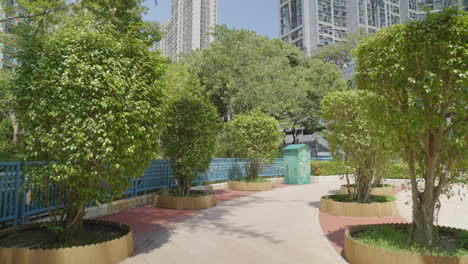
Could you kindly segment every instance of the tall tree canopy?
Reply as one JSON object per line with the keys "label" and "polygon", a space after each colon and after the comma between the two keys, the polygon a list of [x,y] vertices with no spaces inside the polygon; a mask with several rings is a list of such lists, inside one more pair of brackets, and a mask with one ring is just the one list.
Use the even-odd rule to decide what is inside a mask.
{"label": "tall tree canopy", "polygon": [[217,26],[213,32],[215,41],[208,47],[185,58],[182,62],[188,65],[190,71],[196,74],[205,88],[207,97],[212,101],[225,121],[231,121],[234,114],[246,113],[255,109],[274,117],[279,120],[287,129],[312,121],[318,122],[317,111],[321,97],[329,92],[343,89],[347,86],[341,77],[341,72],[333,65],[314,59],[306,58],[301,51],[294,46],[277,39],[270,40],[251,31],[230,29],[225,26]]}
{"label": "tall tree canopy", "polygon": [[365,32],[365,29],[360,28],[359,31],[347,34],[344,38],[344,42],[339,42],[320,47],[314,50],[312,57],[317,59],[337,65],[340,68],[344,68],[352,62],[353,58],[352,50],[357,47],[360,40],[364,38],[369,36],[369,34]]}
{"label": "tall tree canopy", "polygon": [[[384,98],[385,107],[380,119],[384,125],[398,133],[399,143],[405,150],[404,154],[408,162],[412,188],[413,222],[412,239],[427,249],[432,249],[438,240],[434,229],[435,207],[439,200],[440,195],[454,183],[467,183],[468,153],[468,94],[467,90],[468,84],[468,15],[464,12],[452,7],[437,14],[428,13],[424,20],[413,21],[381,30],[371,37],[362,41],[356,51],[358,67],[356,75],[357,84],[361,88],[370,90]],[[417,176],[424,180],[418,187]]]}

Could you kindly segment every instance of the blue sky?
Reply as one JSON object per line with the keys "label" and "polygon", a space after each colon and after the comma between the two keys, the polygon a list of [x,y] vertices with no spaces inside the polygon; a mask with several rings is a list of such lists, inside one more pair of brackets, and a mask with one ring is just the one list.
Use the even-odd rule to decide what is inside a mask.
{"label": "blue sky", "polygon": [[[261,35],[268,36],[274,38],[278,37],[279,27],[279,21],[278,0],[218,0],[218,24],[227,24],[229,27],[249,29],[254,31]],[[161,22],[169,19],[171,15],[171,0],[157,0],[158,6],[154,4],[155,0],[145,0],[145,4],[149,9],[148,13],[144,15],[144,19],[148,20]]]}

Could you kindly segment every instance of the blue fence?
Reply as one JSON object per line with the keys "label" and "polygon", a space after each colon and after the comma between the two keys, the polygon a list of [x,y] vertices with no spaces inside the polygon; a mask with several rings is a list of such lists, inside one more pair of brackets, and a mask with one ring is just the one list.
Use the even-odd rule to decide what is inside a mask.
{"label": "blue fence", "polygon": [[[31,163],[11,162],[0,162],[0,223],[8,222],[14,225],[23,224],[28,217],[49,211],[42,196],[30,188],[27,181],[26,168]],[[122,194],[126,196],[135,197],[144,193],[167,187],[168,188],[176,185],[171,166],[170,160],[166,159],[160,159],[158,160],[153,160],[140,178],[131,180],[131,188]],[[224,181],[241,178],[247,176],[247,159],[235,159],[224,158],[220,159],[213,159],[208,170],[197,176],[195,183],[200,185],[209,182]],[[262,169],[258,175],[262,177],[275,177],[283,175],[283,159],[278,159],[272,164],[263,164]],[[53,206],[55,201],[50,201]],[[31,195],[34,199],[30,199]]]}

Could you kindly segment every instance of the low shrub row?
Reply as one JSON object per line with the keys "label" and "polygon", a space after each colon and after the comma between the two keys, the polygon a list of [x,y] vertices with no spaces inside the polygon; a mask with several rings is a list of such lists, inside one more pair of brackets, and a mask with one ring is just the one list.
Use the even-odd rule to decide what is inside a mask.
{"label": "low shrub row", "polygon": [[343,162],[339,161],[312,161],[311,164],[311,171],[312,175],[317,176],[339,175],[343,175],[347,172],[351,174],[353,173],[352,169],[346,167]]}
{"label": "low shrub row", "polygon": [[[311,169],[312,175],[317,176],[339,175],[343,175],[347,173],[351,174],[353,173],[352,169],[346,167],[343,162],[339,161],[312,161],[311,164]],[[392,179],[409,179],[408,167],[407,167],[406,163],[400,162],[394,162],[390,167],[387,172],[387,177],[385,178]]]}

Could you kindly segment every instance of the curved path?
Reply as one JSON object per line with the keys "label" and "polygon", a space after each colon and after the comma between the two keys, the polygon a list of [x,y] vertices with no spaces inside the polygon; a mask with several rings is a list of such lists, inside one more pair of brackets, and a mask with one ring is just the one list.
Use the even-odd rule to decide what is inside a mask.
{"label": "curved path", "polygon": [[270,264],[283,263],[287,264],[296,263],[346,263],[333,248],[325,236],[319,224],[319,202],[322,195],[337,192],[336,182],[286,187],[258,193],[224,202],[215,207],[203,211],[164,231],[137,248],[134,255],[122,263],[188,263],[197,264],[218,263],[231,264],[246,263],[259,264],[266,263]]}
{"label": "curved path", "polygon": [[[349,226],[365,223],[407,221],[411,220],[411,207],[408,203],[410,193],[407,189],[397,194],[400,217],[380,218],[356,218],[336,217],[319,213],[320,196],[338,192],[341,181],[333,181],[324,183],[276,188],[270,191],[253,193],[228,193],[237,197],[247,195],[230,201],[231,197],[224,197],[226,201],[215,207],[198,212],[185,212],[180,221],[168,228],[160,228],[158,233],[142,232],[148,235],[138,243],[134,255],[123,262],[127,264],[132,263],[152,263],[177,264],[181,263],[204,264],[218,263],[229,264],[247,263],[260,264],[266,263],[270,264],[283,263],[287,264],[318,263],[347,263],[338,252],[342,252],[343,229]],[[453,198],[449,200],[444,197],[438,224],[468,229],[468,199]],[[121,217],[136,218],[135,210],[157,211],[161,214],[161,209],[155,210],[150,204],[147,208],[130,209],[127,214],[120,214]],[[396,180],[388,182],[400,187],[405,181]],[[468,190],[458,187],[454,190],[467,194]],[[143,216],[158,219],[158,214],[149,217],[147,211]],[[326,237],[323,230],[327,233]]]}

